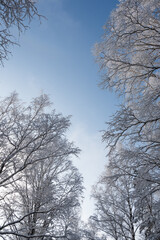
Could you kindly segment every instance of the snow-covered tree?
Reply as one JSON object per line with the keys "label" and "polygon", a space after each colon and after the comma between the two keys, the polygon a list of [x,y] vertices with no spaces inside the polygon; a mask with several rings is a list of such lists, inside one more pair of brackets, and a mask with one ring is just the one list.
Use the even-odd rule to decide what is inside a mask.
{"label": "snow-covered tree", "polygon": [[[16,182],[11,185],[14,190],[14,197],[5,202],[4,206],[6,218],[16,222],[16,223],[10,226],[10,234],[11,236],[13,231],[16,236],[9,237],[12,239],[39,239],[41,240],[50,238],[55,239],[61,238],[62,239],[72,239],[72,236],[75,236],[79,223],[79,216],[78,212],[80,207],[80,198],[82,191],[82,180],[77,170],[67,158],[64,151],[63,155],[61,150],[61,155],[35,164],[25,170],[24,174],[20,182]],[[3,229],[8,229],[7,224]],[[6,210],[8,205],[9,206],[8,213]]]}
{"label": "snow-covered tree", "polygon": [[94,187],[93,197],[96,202],[96,212],[91,218],[92,223],[99,233],[103,238],[108,239],[108,237],[115,240],[134,240],[138,239],[137,237],[139,228],[139,224],[136,223],[134,219],[135,205],[135,201],[133,195],[133,184],[132,177],[125,175],[119,168],[118,171],[114,169],[107,167],[107,170],[103,174],[101,178],[96,187]]}
{"label": "snow-covered tree", "polygon": [[115,89],[122,97],[123,103],[108,123],[108,129],[104,132],[103,139],[109,148],[109,166],[116,170],[122,171],[124,175],[130,176],[133,182],[135,202],[136,205],[135,218],[141,224],[140,229],[145,235],[146,239],[160,239],[160,211],[159,207],[160,201],[160,163],[159,165],[160,157],[160,90],[160,33],[160,2],[157,0],[121,0],[116,8],[112,13],[109,20],[105,25],[105,33],[101,42],[96,44],[95,51],[100,68],[103,73],[103,80],[101,84],[105,88]]}
{"label": "snow-covered tree", "polygon": [[160,47],[159,43],[160,39],[160,4],[159,0],[121,0],[119,5],[112,13],[109,21],[104,25],[105,33],[102,41],[98,44],[96,44],[96,48],[97,60],[101,68],[104,72],[104,77],[102,83],[103,87],[113,87],[122,94],[128,93],[129,99],[136,100],[141,98],[140,93],[145,92],[146,88],[150,91],[157,86],[159,86],[159,70],[160,64],[159,53]]}
{"label": "snow-covered tree", "polygon": [[[68,238],[75,234],[78,220],[77,210],[80,206],[80,198],[82,191],[82,179],[76,168],[72,164],[70,157],[78,154],[79,149],[74,147],[72,143],[68,142],[65,137],[65,133],[70,124],[69,118],[55,113],[55,110],[49,112],[50,103],[48,97],[44,95],[34,99],[28,107],[18,99],[16,92],[10,96],[1,101],[0,108],[0,136],[1,134],[0,149],[1,157],[0,164],[0,237],[7,239],[55,239],[59,238],[64,239]],[[73,216],[73,221],[70,220]]]}
{"label": "snow-covered tree", "polygon": [[1,21],[0,28],[0,62],[3,63],[4,59],[7,59],[8,55],[10,52],[9,48],[11,44],[12,45],[17,44],[15,32],[15,29],[19,35],[23,30],[28,29],[28,25],[34,16],[36,16],[40,17],[36,6],[37,2],[36,0],[1,0],[0,3],[0,23]]}

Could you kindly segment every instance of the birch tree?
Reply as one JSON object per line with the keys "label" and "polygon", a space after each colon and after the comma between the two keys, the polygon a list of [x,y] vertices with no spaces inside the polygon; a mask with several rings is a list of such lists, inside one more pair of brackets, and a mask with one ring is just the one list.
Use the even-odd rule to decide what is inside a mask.
{"label": "birch tree", "polygon": [[73,146],[74,145],[66,140],[65,133],[70,124],[69,118],[56,113],[55,110],[49,112],[49,108],[51,104],[47,96],[43,95],[35,99],[27,106],[19,100],[16,93],[14,93],[0,102],[0,136],[1,134],[0,150],[1,154],[0,165],[0,237],[6,239],[47,239],[60,237],[65,239],[66,235],[73,226],[70,222],[70,218],[74,211],[76,216],[76,209],[80,206],[79,198],[82,192],[82,180],[77,170],[72,164],[70,157],[78,154],[79,149]]}
{"label": "birch tree", "polygon": [[[123,102],[118,110],[107,124],[108,128],[104,132],[103,139],[109,148],[109,166],[116,170],[122,171],[124,175],[132,177],[134,188],[134,196],[136,196],[136,218],[141,224],[140,229],[145,235],[145,239],[159,239],[160,235],[159,229],[160,215],[159,207],[160,199],[159,195],[160,185],[159,177],[160,171],[159,159],[160,153],[160,82],[159,67],[160,57],[159,52],[160,48],[159,44],[160,40],[160,2],[157,0],[121,0],[117,7],[112,13],[109,20],[105,25],[105,33],[101,42],[96,45],[95,49],[97,60],[100,66],[100,69],[103,74],[103,80],[101,84],[103,88],[113,89],[123,97]],[[123,147],[119,148],[120,143]]]}
{"label": "birch tree", "polygon": [[[56,157],[37,163],[28,169],[27,168],[20,182],[16,182],[11,185],[14,190],[14,195],[12,199],[10,197],[5,203],[3,207],[7,220],[10,224],[14,220],[14,224],[9,225],[9,224],[4,225],[1,234],[7,235],[12,239],[41,239],[39,240],[48,239],[72,239],[76,234],[76,227],[78,230],[79,220],[80,198],[82,191],[82,179],[76,168],[74,168],[72,164],[65,155],[61,157]],[[9,206],[9,209],[6,207]]]}
{"label": "birch tree", "polygon": [[107,237],[103,239],[108,239],[108,237],[115,240],[127,240],[129,239],[134,240],[138,239],[137,235],[139,228],[139,224],[136,223],[134,218],[135,206],[135,201],[133,195],[133,186],[132,177],[124,175],[122,171],[118,170],[117,175],[115,169],[113,173],[111,168],[107,167],[107,169],[103,175],[98,183],[97,187],[94,188],[93,197],[96,202],[96,213],[90,218],[96,228],[100,235]]}
{"label": "birch tree", "polygon": [[40,15],[37,9],[37,1],[33,0],[2,0],[0,3],[0,23],[1,21],[0,28],[0,61],[2,65],[4,61],[4,59],[7,59],[8,55],[10,52],[10,46],[13,45],[17,44],[16,36],[15,32],[16,30],[18,35],[19,34],[26,29],[27,29],[29,24],[33,18],[33,17],[37,16],[39,19]]}
{"label": "birch tree", "polygon": [[[127,93],[129,94],[129,99],[135,100],[140,98],[140,94],[148,87],[151,92],[155,85],[159,85],[159,59],[160,21],[159,15],[160,13],[160,2],[157,0],[121,0],[115,11],[113,11],[109,20],[105,25],[105,33],[102,40],[96,47],[97,60],[101,68],[104,72],[104,76],[102,84],[104,88],[107,87],[111,88],[113,87],[122,94]],[[158,93],[154,98],[158,97]]]}

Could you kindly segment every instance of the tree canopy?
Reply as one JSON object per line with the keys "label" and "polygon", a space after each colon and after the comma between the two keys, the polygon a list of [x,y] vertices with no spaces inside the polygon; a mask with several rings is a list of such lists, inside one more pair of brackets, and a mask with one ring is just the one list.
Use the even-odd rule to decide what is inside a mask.
{"label": "tree canopy", "polygon": [[23,31],[28,28],[28,25],[35,16],[39,17],[40,18],[41,17],[37,9],[37,1],[35,0],[4,0],[0,1],[0,23],[1,21],[0,28],[0,61],[2,65],[4,61],[4,60],[8,58],[8,54],[10,53],[10,46],[13,45],[17,44],[17,37],[15,33],[17,31],[18,35],[19,34]]}
{"label": "tree canopy", "polygon": [[33,99],[31,103],[27,106],[20,101],[16,93],[14,93],[0,102],[0,133],[1,137],[0,146],[0,190],[1,194],[0,199],[0,236],[3,239],[58,239],[56,238],[66,239],[75,235],[79,217],[78,210],[80,207],[80,201],[83,189],[82,184],[82,178],[78,171],[73,165],[70,156],[79,154],[79,149],[66,139],[65,133],[70,124],[69,118],[56,113],[55,110],[49,111],[50,103],[47,95],[42,95]]}
{"label": "tree canopy", "polygon": [[[159,176],[160,172],[160,140],[160,64],[160,56],[159,52],[160,48],[160,2],[157,0],[121,0],[117,7],[112,13],[109,20],[104,26],[105,32],[101,42],[97,43],[95,47],[96,60],[99,64],[103,76],[101,84],[103,88],[113,89],[123,97],[122,103],[119,107],[119,110],[115,113],[107,124],[107,130],[104,131],[103,140],[109,148],[108,161],[108,169],[110,169],[110,175],[105,174],[110,184],[108,189],[116,187],[120,191],[119,181],[125,187],[129,177],[131,184],[131,196],[133,203],[133,215],[134,217],[133,224],[139,228],[140,239],[159,239],[160,235],[159,228],[160,230],[160,200],[159,196],[160,186],[160,180]],[[110,225],[105,225],[108,220],[108,215],[113,217],[115,225],[117,217],[110,210],[111,206],[117,204],[117,199],[121,198],[123,191],[117,194],[108,193],[107,200],[97,206],[98,215],[93,218],[98,224],[104,225],[103,229],[107,235],[111,235]],[[105,195],[106,193],[101,194],[99,189],[97,193],[94,197],[98,204],[101,200],[101,195]],[[125,221],[122,221],[123,228],[125,235],[125,240],[131,237],[126,237],[127,231]],[[112,236],[113,239],[123,239],[122,236]],[[106,216],[102,221],[101,212],[105,212]],[[136,235],[130,239],[138,239],[138,235]],[[122,206],[123,201],[120,201],[120,210]],[[110,196],[114,199],[109,203]],[[103,183],[104,186],[109,183]],[[127,208],[125,214],[127,214]]]}

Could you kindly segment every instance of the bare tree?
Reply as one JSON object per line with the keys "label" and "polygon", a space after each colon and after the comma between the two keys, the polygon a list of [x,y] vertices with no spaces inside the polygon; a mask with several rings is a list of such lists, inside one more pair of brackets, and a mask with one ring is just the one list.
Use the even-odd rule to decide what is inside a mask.
{"label": "bare tree", "polygon": [[152,156],[141,151],[141,149],[137,148],[134,149],[132,146],[126,148],[122,145],[117,147],[110,155],[109,168],[112,168],[112,179],[116,180],[125,176],[128,176],[133,186],[131,198],[132,197],[134,201],[134,220],[139,226],[139,230],[141,233],[146,235],[146,239],[158,239],[159,231],[160,212],[159,203],[160,202],[159,198],[160,186],[159,177],[160,171],[157,165],[157,159],[154,155]]}
{"label": "bare tree", "polygon": [[[69,218],[69,212],[75,211],[79,204],[79,197],[82,190],[81,181],[81,177],[78,172],[73,166],[70,160],[70,156],[78,154],[79,149],[74,147],[73,144],[68,142],[64,134],[70,124],[69,118],[62,117],[62,114],[56,114],[54,109],[51,113],[47,113],[50,103],[47,96],[43,95],[34,99],[28,107],[20,102],[15,92],[11,96],[1,101],[0,108],[0,133],[1,137],[0,146],[1,157],[0,162],[0,220],[1,224],[0,229],[0,236],[8,236],[8,239],[20,239],[24,238],[29,239],[43,238],[48,236],[57,237],[60,232],[59,237],[66,237],[66,232],[69,226],[64,224],[64,228],[59,229],[60,221],[65,221],[65,216]],[[52,232],[50,229],[52,224]]]}
{"label": "bare tree", "polygon": [[[160,235],[159,229],[160,215],[160,211],[159,207],[160,199],[159,193],[160,189],[160,181],[159,177],[160,171],[159,159],[160,153],[160,77],[160,64],[160,57],[159,53],[160,47],[159,43],[160,39],[160,2],[157,0],[121,0],[118,5],[115,11],[113,11],[109,20],[105,25],[105,33],[101,42],[96,45],[96,52],[97,60],[103,73],[103,80],[101,84],[105,88],[110,88],[116,90],[119,94],[123,96],[124,103],[120,107],[119,111],[114,114],[111,120],[107,123],[109,128],[104,132],[103,139],[109,148],[109,165],[115,172],[115,177],[121,178],[122,175],[131,177],[134,188],[135,206],[136,206],[135,219],[141,223],[140,229],[145,235],[145,239],[159,239]],[[117,171],[121,171],[121,175],[117,175]]]}
{"label": "bare tree", "polygon": [[100,43],[96,45],[97,60],[102,70],[104,70],[103,87],[115,87],[116,90],[122,94],[129,93],[129,98],[133,100],[141,97],[138,93],[142,93],[147,88],[151,89],[157,85],[159,86],[159,53],[160,47],[159,43],[160,37],[160,20],[159,16],[160,12],[160,2],[157,0],[119,0],[120,3],[114,12],[112,12],[110,19],[105,25],[105,32],[104,37]]}
{"label": "bare tree", "polygon": [[[91,220],[98,231],[99,232],[106,236],[106,240],[109,236],[110,238],[116,240],[127,240],[129,239],[134,240],[138,239],[137,235],[139,228],[139,224],[136,223],[134,219],[135,205],[135,201],[133,195],[133,184],[132,177],[123,174],[123,172],[118,169],[117,175],[115,169],[114,169],[113,173],[111,168],[107,167],[107,171],[103,174],[96,188],[94,188],[93,197],[96,202],[96,211],[95,215],[91,216]],[[142,240],[142,235],[141,238]]]}
{"label": "bare tree", "polygon": [[[146,239],[159,239],[160,207],[159,209],[160,198],[159,194],[160,190],[160,181],[159,174],[160,176],[159,153],[160,148],[159,137],[159,120],[154,120],[154,107],[152,112],[148,110],[143,118],[143,108],[141,112],[139,111],[142,117],[138,119],[135,115],[135,111],[128,107],[124,107],[115,114],[112,120],[108,124],[108,130],[104,134],[103,138],[107,143],[110,148],[109,157],[109,166],[114,170],[113,173],[116,179],[122,176],[127,176],[131,177],[134,188],[134,192],[133,196],[135,200],[135,220],[141,224],[140,230],[145,232],[146,236]],[[159,113],[157,110],[157,117]],[[151,120],[146,121],[147,118]]]}
{"label": "bare tree", "polygon": [[[82,179],[77,170],[67,158],[68,157],[64,155],[60,157],[56,156],[53,158],[37,163],[28,169],[27,168],[20,182],[16,182],[11,185],[14,190],[14,195],[12,199],[10,198],[5,203],[3,207],[7,222],[3,227],[1,234],[5,233],[6,235],[8,229],[8,234],[11,239],[40,239],[40,240],[52,238],[53,239],[66,239],[75,234],[75,227],[78,228],[78,212],[80,205],[80,196],[82,192]],[[6,209],[8,205],[10,209]],[[14,224],[10,224],[14,221]]]}
{"label": "bare tree", "polygon": [[7,59],[9,52],[10,54],[9,46],[17,44],[15,33],[12,33],[16,31],[14,30],[19,30],[16,32],[20,34],[23,30],[28,29],[28,25],[34,16],[36,16],[40,17],[40,14],[39,14],[36,6],[37,2],[36,0],[1,0],[0,3],[0,23],[1,21],[0,28],[0,60],[1,64],[3,63],[4,59]]}

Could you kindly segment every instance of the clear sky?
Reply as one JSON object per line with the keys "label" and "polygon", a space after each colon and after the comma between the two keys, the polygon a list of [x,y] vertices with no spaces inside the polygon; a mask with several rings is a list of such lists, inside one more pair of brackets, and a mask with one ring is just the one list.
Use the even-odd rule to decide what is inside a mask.
{"label": "clear sky", "polygon": [[93,208],[93,203],[90,198],[91,190],[91,186],[96,183],[107,161],[105,157],[106,154],[105,145],[101,143],[101,135],[100,130],[105,129],[105,123],[114,112],[116,108],[115,105],[118,104],[118,100],[114,94],[105,90],[101,90],[98,86],[98,82],[100,82],[100,76],[97,65],[92,54],[92,50],[95,43],[99,41],[103,33],[103,26],[108,18],[111,11],[116,7],[117,0],[40,0],[38,4],[38,8],[41,14],[46,16],[48,20],[42,20],[41,25],[38,20],[33,20],[28,30],[20,36],[19,41],[21,47],[15,47],[11,49],[12,54],[9,58],[0,69],[0,96],[8,96],[12,91],[16,90],[22,100],[27,101],[43,92],[48,94],[55,107],[58,112],[62,112],[63,116],[72,115],[71,121],[72,125],[68,133],[69,139],[74,142],[82,151],[78,159],[74,160],[76,166],[78,167],[84,178],[84,185],[86,189],[84,193],[85,198],[83,206],[82,217],[85,221],[92,212]]}

